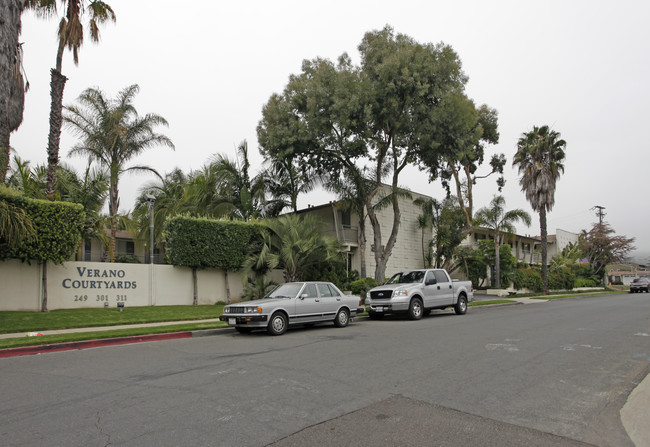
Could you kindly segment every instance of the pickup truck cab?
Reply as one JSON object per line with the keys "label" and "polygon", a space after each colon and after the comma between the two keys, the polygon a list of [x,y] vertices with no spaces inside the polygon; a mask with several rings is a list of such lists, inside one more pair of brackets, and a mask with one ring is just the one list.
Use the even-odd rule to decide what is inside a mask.
{"label": "pickup truck cab", "polygon": [[419,320],[423,315],[427,315],[434,309],[443,309],[453,306],[456,314],[461,315],[466,314],[468,302],[473,301],[473,286],[471,281],[464,281],[452,280],[445,269],[418,269],[401,272],[394,275],[384,284],[369,290],[366,302],[368,312],[370,319],[378,319],[389,313],[406,313],[411,320]]}

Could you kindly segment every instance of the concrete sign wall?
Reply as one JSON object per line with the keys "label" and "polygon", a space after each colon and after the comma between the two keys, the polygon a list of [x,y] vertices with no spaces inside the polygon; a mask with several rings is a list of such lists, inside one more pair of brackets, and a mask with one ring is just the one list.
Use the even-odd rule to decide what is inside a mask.
{"label": "concrete sign wall", "polygon": [[[62,265],[48,264],[47,273],[48,310],[61,309],[103,307],[116,307],[121,301],[126,306],[173,305],[190,305],[193,301],[193,283],[191,269],[177,267],[166,265],[154,265],[90,262],[67,262]],[[29,264],[14,260],[0,262],[0,311],[37,311],[41,309],[42,295],[42,266],[35,263]],[[214,304],[219,301],[226,302],[226,277],[224,272],[217,270],[199,270],[197,274],[198,294],[199,304]],[[242,274],[235,272],[228,272],[228,282],[232,301],[240,300],[243,290]]]}

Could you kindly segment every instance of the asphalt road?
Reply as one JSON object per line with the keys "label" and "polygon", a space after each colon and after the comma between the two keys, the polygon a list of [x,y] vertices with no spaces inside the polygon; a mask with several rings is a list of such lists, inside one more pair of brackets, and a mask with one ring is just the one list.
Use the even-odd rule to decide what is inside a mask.
{"label": "asphalt road", "polygon": [[650,372],[650,297],[646,294],[623,294],[487,308],[474,307],[463,317],[444,310],[415,322],[393,318],[373,322],[361,317],[342,330],[329,325],[293,330],[278,338],[259,333],[243,335],[228,329],[214,336],[0,359],[0,446],[241,446],[370,445],[409,446],[438,445],[633,446],[622,425],[619,413],[632,389]]}

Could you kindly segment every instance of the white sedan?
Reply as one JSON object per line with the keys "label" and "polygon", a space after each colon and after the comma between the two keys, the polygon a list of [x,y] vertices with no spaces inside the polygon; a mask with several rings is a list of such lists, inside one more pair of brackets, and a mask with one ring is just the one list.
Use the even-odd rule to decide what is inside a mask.
{"label": "white sedan", "polygon": [[241,333],[249,332],[255,329],[266,329],[271,335],[281,335],[285,333],[289,326],[300,325],[310,325],[323,322],[333,322],[336,327],[346,327],[350,321],[363,307],[359,297],[345,294],[330,282],[292,282],[281,285],[263,299],[236,303],[225,306],[220,320],[224,321]]}

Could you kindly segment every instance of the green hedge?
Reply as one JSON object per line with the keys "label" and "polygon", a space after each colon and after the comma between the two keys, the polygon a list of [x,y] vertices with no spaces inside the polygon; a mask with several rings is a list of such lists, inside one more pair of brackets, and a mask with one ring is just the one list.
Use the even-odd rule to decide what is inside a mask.
{"label": "green hedge", "polygon": [[366,293],[371,289],[379,285],[379,282],[374,279],[374,278],[368,277],[354,281],[350,283],[351,292],[355,295],[359,295],[362,299],[366,299]]}
{"label": "green hedge", "polygon": [[164,228],[164,237],[166,244],[166,251],[169,261],[172,265],[189,267],[197,269],[206,268],[216,268],[229,271],[235,271],[241,268],[251,244],[259,239],[265,227],[257,223],[230,221],[214,220],[181,216],[176,216],[166,220]]}
{"label": "green hedge", "polygon": [[32,199],[18,195],[0,191],[0,200],[10,203],[24,210],[25,214],[31,218],[36,231],[36,238],[31,241],[24,241],[14,248],[10,248],[6,241],[0,240],[0,259],[16,258],[28,262],[34,260],[39,262],[46,261],[60,264],[72,258],[82,240],[82,230],[85,217],[85,213],[82,205],[73,203]]}

